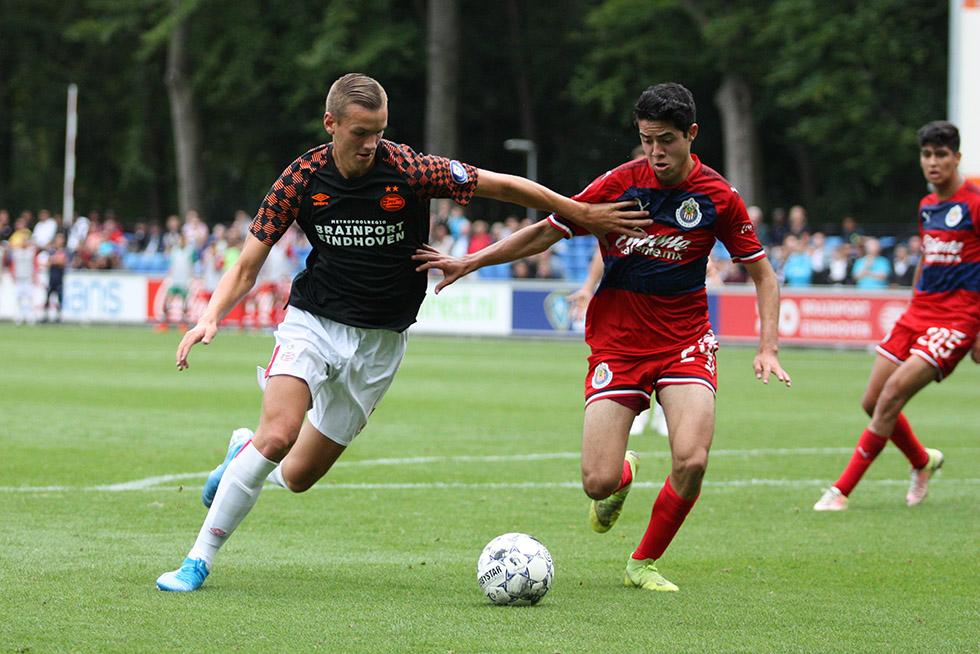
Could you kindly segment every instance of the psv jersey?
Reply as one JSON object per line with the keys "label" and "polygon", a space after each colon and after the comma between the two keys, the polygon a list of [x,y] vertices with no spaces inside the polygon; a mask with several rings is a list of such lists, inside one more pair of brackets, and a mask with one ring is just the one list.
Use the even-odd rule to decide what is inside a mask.
{"label": "psv jersey", "polygon": [[934,314],[940,317],[961,316],[975,318],[980,316],[980,186],[969,180],[947,200],[940,201],[935,193],[925,196],[919,204],[919,224],[922,243],[922,270],[909,310],[924,316]]}
{"label": "psv jersey", "polygon": [[304,269],[293,280],[288,304],[350,326],[404,331],[415,321],[427,287],[427,273],[417,272],[411,256],[428,241],[429,223],[428,199],[449,198],[464,206],[471,200],[477,184],[477,170],[472,166],[437,156],[419,154],[404,145],[382,139],[376,151],[375,165],[363,176],[347,179],[338,171],[332,157],[333,144],[317,146],[295,160],[272,186],[250,226],[250,232],[266,245],[274,245],[294,220],[302,228],[312,247]]}
{"label": "psv jersey", "polygon": [[[608,350],[641,356],[662,354],[693,343],[710,329],[705,282],[708,257],[716,239],[721,240],[736,262],[753,262],[766,256],[756,236],[743,202],[735,189],[720,175],[692,155],[696,164],[686,179],[676,187],[662,187],[645,158],[626,163],[596,179],[574,199],[594,203],[635,199],[641,209],[649,211],[654,223],[635,236],[607,233],[599,244],[605,267],[602,281],[588,308],[585,338],[594,351]],[[582,228],[561,217],[550,215],[548,220],[567,237],[589,233]]]}

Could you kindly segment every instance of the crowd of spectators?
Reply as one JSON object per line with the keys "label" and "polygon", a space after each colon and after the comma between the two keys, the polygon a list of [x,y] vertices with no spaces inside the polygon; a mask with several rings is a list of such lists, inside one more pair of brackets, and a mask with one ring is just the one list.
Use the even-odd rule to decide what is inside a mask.
{"label": "crowd of spectators", "polygon": [[[244,242],[251,216],[240,210],[228,221],[209,225],[193,210],[182,217],[173,214],[164,221],[124,221],[111,210],[89,212],[66,225],[61,216],[48,210],[23,211],[14,219],[8,211],[0,208],[0,253],[4,266],[21,286],[48,284],[46,305],[60,307],[60,288],[52,288],[51,274],[59,287],[65,269],[132,270],[165,275],[180,267],[172,259],[178,255],[209,292],[214,289],[222,273],[235,262]],[[867,235],[853,215],[844,216],[833,228],[814,229],[804,207],[798,205],[786,210],[775,208],[767,221],[760,207],[748,206],[748,213],[783,286],[834,285],[873,289],[910,286],[923,247],[917,234],[902,238]],[[448,200],[434,201],[430,218],[430,243],[438,250],[457,256],[479,251],[531,222],[513,215],[492,224],[482,218],[468,218],[463,207]],[[480,278],[529,279],[572,279],[581,282],[593,247],[560,240],[552,249],[520,261],[481,269]],[[293,229],[284,237],[262,272],[267,280],[289,279],[303,266],[310,247],[300,229]],[[734,262],[719,242],[712,253],[709,269],[709,285],[747,283],[745,268]]]}
{"label": "crowd of spectators", "polygon": [[[748,207],[749,216],[783,286],[853,286],[864,289],[911,287],[915,269],[921,254],[921,240],[917,233],[901,239],[891,235],[869,236],[852,215],[844,215],[836,225],[814,230],[804,206],[796,205],[787,210],[775,208],[767,221],[761,208],[754,206]],[[457,256],[477,251],[507,236],[529,222],[512,216],[491,225],[480,219],[471,220],[465,216],[463,207],[447,201],[436,204],[431,216],[430,242],[437,250]],[[484,278],[544,278],[581,280],[585,267],[571,263],[571,243],[561,240],[555,247],[535,257],[480,270],[479,275]],[[709,268],[708,285],[743,283],[749,282],[745,268],[732,261],[724,246],[719,243],[712,254]]]}
{"label": "crowd of spectators", "polygon": [[[430,244],[439,251],[458,257],[481,250],[530,223],[530,219],[526,217],[522,220],[511,214],[502,221],[489,224],[486,220],[478,218],[472,220],[465,215],[463,207],[448,200],[439,200],[433,203],[433,209],[430,215]],[[482,278],[543,279],[563,279],[569,277],[563,258],[567,245],[563,242],[539,254],[507,264],[483,268],[475,275]],[[434,270],[432,275],[439,276],[439,272]]]}
{"label": "crowd of spectators", "polygon": [[[25,209],[13,221],[8,210],[0,208],[0,260],[13,277],[17,288],[18,322],[34,322],[36,318],[59,320],[64,270],[127,270],[171,276],[177,275],[201,281],[207,291],[213,290],[224,271],[232,265],[240,253],[251,217],[245,211],[238,211],[228,223],[219,222],[209,226],[196,211],[189,211],[183,218],[173,214],[163,222],[138,220],[127,224],[110,209],[103,213],[93,210],[66,225],[60,214],[41,208],[36,214]],[[273,250],[263,270],[263,278],[268,281],[289,280],[305,262],[310,246],[301,230],[294,228],[288,231]],[[44,307],[36,306],[37,287],[47,289]]]}
{"label": "crowd of spectators", "polygon": [[[804,207],[795,204],[788,212],[778,208],[773,211],[769,221],[764,220],[764,212],[757,206],[748,207],[749,216],[779,278],[781,284],[788,287],[817,285],[852,286],[864,289],[911,287],[915,270],[922,253],[922,243],[917,233],[901,239],[891,235],[868,235],[853,216],[845,214],[834,228],[814,229]],[[739,283],[747,281],[745,270],[733,261],[720,243],[711,257],[720,283]]]}

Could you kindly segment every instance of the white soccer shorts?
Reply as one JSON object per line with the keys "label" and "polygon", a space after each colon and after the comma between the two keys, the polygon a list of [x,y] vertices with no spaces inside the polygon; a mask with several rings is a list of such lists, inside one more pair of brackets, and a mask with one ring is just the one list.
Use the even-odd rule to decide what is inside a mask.
{"label": "white soccer shorts", "polygon": [[268,368],[259,368],[259,383],[264,391],[269,376],[286,375],[303,379],[311,390],[312,402],[307,418],[313,426],[330,439],[346,447],[362,429],[390,386],[403,358],[407,344],[407,331],[400,333],[388,330],[358,328],[342,324],[290,306],[284,319],[275,332],[276,346]]}

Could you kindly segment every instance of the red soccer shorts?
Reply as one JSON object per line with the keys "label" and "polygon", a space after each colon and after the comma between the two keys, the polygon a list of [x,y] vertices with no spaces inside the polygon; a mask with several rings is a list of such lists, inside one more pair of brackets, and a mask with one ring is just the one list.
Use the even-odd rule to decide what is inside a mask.
{"label": "red soccer shorts", "polygon": [[900,365],[911,355],[919,356],[928,362],[938,370],[938,381],[951,374],[960,361],[971,351],[980,326],[976,319],[926,317],[914,315],[912,311],[906,311],[889,333],[876,347],[877,353]]}
{"label": "red soccer shorts", "polygon": [[589,371],[585,383],[586,405],[600,399],[610,399],[638,412],[649,408],[653,392],[671,384],[701,384],[716,392],[717,382],[715,353],[719,346],[711,330],[686,347],[671,351],[657,357],[635,357],[619,351],[595,351],[589,358]]}

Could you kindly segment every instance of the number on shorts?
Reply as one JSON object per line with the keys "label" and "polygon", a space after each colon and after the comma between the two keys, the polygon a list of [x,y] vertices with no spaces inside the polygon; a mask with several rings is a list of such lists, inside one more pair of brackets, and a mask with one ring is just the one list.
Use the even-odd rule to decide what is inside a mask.
{"label": "number on shorts", "polygon": [[917,338],[917,344],[925,348],[937,359],[944,359],[949,358],[954,351],[961,345],[966,335],[960,331],[937,327],[930,327],[927,331],[925,336]]}

